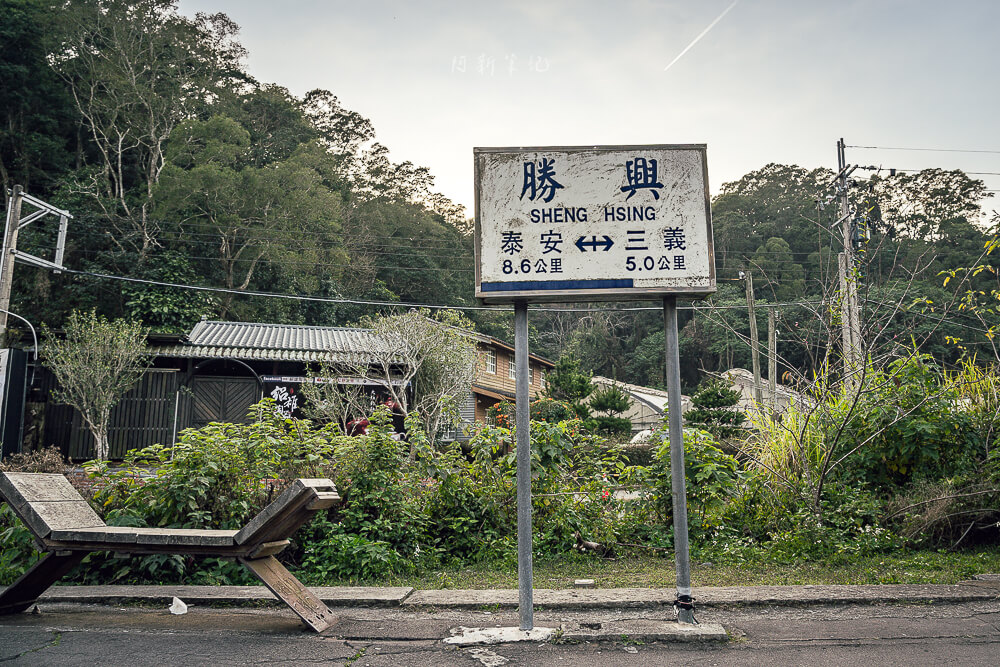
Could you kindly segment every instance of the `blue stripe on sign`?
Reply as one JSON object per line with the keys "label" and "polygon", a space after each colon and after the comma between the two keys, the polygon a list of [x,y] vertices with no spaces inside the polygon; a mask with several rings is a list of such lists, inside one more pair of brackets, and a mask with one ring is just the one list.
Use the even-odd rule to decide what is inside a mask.
{"label": "blue stripe on sign", "polygon": [[598,289],[633,288],[633,279],[592,279],[588,280],[531,281],[491,282],[481,282],[481,290],[485,292],[526,291],[545,290]]}

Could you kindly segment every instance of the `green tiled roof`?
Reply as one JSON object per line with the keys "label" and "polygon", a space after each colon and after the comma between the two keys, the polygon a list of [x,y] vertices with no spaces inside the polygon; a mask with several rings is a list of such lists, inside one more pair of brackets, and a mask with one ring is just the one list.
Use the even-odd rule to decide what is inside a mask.
{"label": "green tiled roof", "polygon": [[270,360],[311,362],[320,361],[354,363],[369,360],[372,351],[384,347],[384,342],[369,329],[232,322],[204,321],[197,323],[184,342],[150,344],[150,352],[157,356],[195,358],[231,358],[245,360]]}

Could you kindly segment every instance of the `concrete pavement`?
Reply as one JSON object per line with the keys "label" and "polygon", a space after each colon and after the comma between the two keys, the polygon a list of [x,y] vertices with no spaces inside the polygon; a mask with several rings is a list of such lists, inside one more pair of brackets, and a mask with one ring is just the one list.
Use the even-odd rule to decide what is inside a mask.
{"label": "concrete pavement", "polygon": [[[846,660],[895,664],[931,664],[947,660],[970,664],[996,664],[1000,655],[1000,577],[988,576],[952,586],[797,586],[696,588],[699,630],[689,635],[672,620],[673,589],[535,589],[536,626],[557,629],[553,640],[494,646],[453,646],[442,641],[470,627],[491,628],[517,625],[516,591],[418,591],[408,588],[313,588],[336,612],[340,621],[319,636],[305,631],[300,622],[262,587],[120,586],[56,586],[39,601],[38,612],[0,617],[0,662],[19,664],[250,664],[258,662],[317,662],[360,666],[442,664],[499,665],[612,664],[754,664],[764,661],[803,664],[842,664]],[[166,609],[175,595],[190,605],[188,614],[173,616]]]}
{"label": "concrete pavement", "polygon": [[698,612],[701,622],[726,626],[729,642],[666,642],[641,635],[643,625],[663,623],[665,609],[540,610],[534,615],[538,626],[573,628],[614,628],[621,634],[604,636],[603,640],[559,637],[553,641],[459,648],[442,642],[456,627],[517,625],[517,611],[390,607],[339,607],[340,622],[320,636],[310,632],[285,608],[213,608],[193,605],[185,616],[171,616],[164,604],[155,607],[42,602],[38,613],[0,617],[0,661],[18,665],[82,665],[126,663],[133,667],[146,665],[315,663],[367,667],[406,665],[461,665],[499,667],[506,665],[654,665],[677,664],[722,665],[791,664],[808,665],[881,664],[890,665],[996,665],[1000,654],[1000,601],[995,599],[968,602],[873,604],[843,602],[813,606],[710,607]]}

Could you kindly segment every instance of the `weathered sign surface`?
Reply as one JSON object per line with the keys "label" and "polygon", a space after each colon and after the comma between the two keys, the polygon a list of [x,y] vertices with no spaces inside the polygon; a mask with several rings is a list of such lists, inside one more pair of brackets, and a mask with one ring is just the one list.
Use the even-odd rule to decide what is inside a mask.
{"label": "weathered sign surface", "polygon": [[705,145],[648,145],[642,146],[590,147],[475,148],[476,204],[476,296],[487,303],[544,302],[614,299],[650,299],[665,295],[703,297],[716,290]]}

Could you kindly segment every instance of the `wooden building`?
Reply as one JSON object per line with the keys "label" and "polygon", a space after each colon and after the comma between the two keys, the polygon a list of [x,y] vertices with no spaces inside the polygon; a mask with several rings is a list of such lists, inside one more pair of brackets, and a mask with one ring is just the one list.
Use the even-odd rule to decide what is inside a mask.
{"label": "wooden building", "polygon": [[[460,405],[461,424],[447,431],[444,438],[462,440],[467,439],[470,430],[477,423],[485,423],[487,419],[487,409],[503,401],[515,402],[515,352],[513,346],[492,337],[469,332],[476,342],[478,357],[475,378],[469,391]],[[532,400],[539,398],[544,387],[546,374],[554,367],[554,363],[538,355],[529,355],[529,394]]]}
{"label": "wooden building", "polygon": [[[251,406],[265,396],[273,397],[289,416],[300,416],[298,391],[310,364],[325,362],[347,368],[370,357],[368,352],[380,344],[375,335],[368,329],[208,321],[201,321],[186,335],[149,335],[147,342],[151,363],[145,374],[112,411],[109,438],[111,459],[121,459],[127,450],[157,444],[172,445],[181,430],[217,421],[243,423]],[[24,449],[55,445],[75,461],[92,457],[93,441],[77,410],[49,399],[56,380],[43,366],[29,394]],[[371,385],[374,400],[379,393],[377,383],[347,375],[336,379],[343,383]]]}
{"label": "wooden building", "polygon": [[[323,362],[344,368],[344,375],[330,379],[340,383],[370,386],[373,409],[383,395],[376,381],[350,374],[350,369],[373,359],[370,353],[383,343],[368,329],[209,321],[201,321],[186,335],[150,334],[147,343],[151,363],[145,374],[112,411],[109,433],[109,459],[121,459],[128,450],[155,444],[173,445],[180,431],[214,422],[244,422],[251,406],[268,395],[290,416],[301,417],[299,391],[311,365]],[[55,444],[71,459],[84,460],[92,457],[93,441],[77,410],[50,400],[55,378],[41,366],[28,396],[23,451]],[[460,408],[462,424],[445,432],[444,440],[467,439],[470,425],[485,421],[487,408],[503,400],[514,401],[514,348],[492,337],[468,332],[476,341],[479,356],[476,377]],[[554,364],[532,354],[530,361],[532,398],[537,398],[543,386],[545,374]]]}

